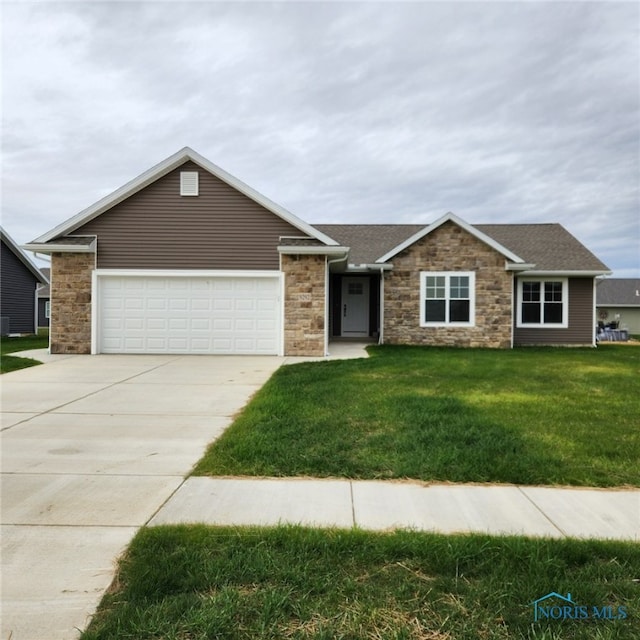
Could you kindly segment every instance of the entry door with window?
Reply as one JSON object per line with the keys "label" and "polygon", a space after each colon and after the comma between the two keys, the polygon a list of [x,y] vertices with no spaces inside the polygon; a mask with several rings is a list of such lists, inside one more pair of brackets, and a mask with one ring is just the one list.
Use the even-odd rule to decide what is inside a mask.
{"label": "entry door with window", "polygon": [[347,337],[367,337],[369,334],[369,278],[343,277],[342,282],[342,320],[341,324],[342,328],[341,335]]}

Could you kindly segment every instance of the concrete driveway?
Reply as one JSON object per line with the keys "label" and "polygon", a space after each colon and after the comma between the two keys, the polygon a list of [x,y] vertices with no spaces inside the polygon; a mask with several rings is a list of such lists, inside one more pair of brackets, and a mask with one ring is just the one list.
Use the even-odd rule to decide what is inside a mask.
{"label": "concrete driveway", "polygon": [[0,634],[1,640],[61,640],[78,637],[114,576],[115,560],[141,526],[147,523],[182,483],[207,446],[228,426],[233,416],[285,360],[277,357],[225,356],[74,356],[53,358],[47,364],[3,375],[0,381],[2,397],[1,473],[2,604]]}

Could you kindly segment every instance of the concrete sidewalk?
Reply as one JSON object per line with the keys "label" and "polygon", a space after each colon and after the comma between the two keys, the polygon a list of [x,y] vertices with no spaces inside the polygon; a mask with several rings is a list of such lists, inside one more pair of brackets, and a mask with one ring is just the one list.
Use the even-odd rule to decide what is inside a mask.
{"label": "concrete sidewalk", "polygon": [[533,487],[438,484],[426,485],[420,483],[307,479],[251,479],[190,477],[150,521],[151,525],[203,522],[212,525],[276,525],[282,523],[293,523],[319,527],[358,527],[369,530],[388,530],[400,528],[447,533],[482,533],[498,535],[593,538],[640,541],[640,491]]}

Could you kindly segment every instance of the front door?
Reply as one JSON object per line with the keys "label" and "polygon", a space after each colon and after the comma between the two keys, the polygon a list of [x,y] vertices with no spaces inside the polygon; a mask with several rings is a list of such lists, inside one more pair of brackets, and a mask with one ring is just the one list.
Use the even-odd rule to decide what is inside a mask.
{"label": "front door", "polygon": [[342,277],[342,310],[341,335],[346,337],[350,336],[355,337],[367,337],[369,333],[369,278],[355,277]]}

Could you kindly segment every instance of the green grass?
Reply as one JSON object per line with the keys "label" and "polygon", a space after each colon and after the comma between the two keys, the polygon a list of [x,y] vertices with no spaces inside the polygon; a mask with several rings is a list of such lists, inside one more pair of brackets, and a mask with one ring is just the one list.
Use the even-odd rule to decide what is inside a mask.
{"label": "green grass", "polygon": [[4,337],[0,339],[0,373],[5,373],[40,364],[40,362],[34,359],[17,357],[9,354],[27,350],[48,348],[48,331],[35,337],[35,335],[20,337]]}
{"label": "green grass", "polygon": [[358,478],[410,478],[428,481],[478,482],[597,486],[640,485],[639,375],[640,371],[640,348],[623,345],[610,345],[600,349],[532,349],[498,350],[403,347],[374,347],[368,360],[333,361],[281,367],[259,392],[220,439],[212,445],[193,473],[200,475],[326,476]]}
{"label": "green grass", "polygon": [[[288,527],[270,529],[184,526],[151,528],[140,531],[121,562],[118,575],[82,640],[318,639],[473,640],[483,639],[586,640],[638,639],[640,608],[640,545],[618,542],[453,536],[406,532],[380,534],[359,531],[317,530]],[[576,604],[588,607],[588,620],[547,620],[535,624],[533,601],[553,591],[571,595]],[[617,620],[593,619],[592,607],[611,606],[614,613],[625,611],[628,618]]]}

